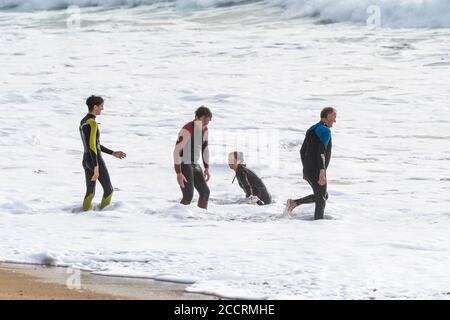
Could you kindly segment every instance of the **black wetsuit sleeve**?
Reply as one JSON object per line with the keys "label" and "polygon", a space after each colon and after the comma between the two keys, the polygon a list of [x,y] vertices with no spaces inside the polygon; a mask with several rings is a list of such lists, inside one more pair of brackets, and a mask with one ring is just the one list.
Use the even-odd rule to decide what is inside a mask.
{"label": "black wetsuit sleeve", "polygon": [[325,170],[327,167],[327,149],[328,145],[331,141],[331,132],[329,128],[328,128],[324,125],[318,125],[314,130],[318,138],[318,152],[317,156],[318,168],[321,170]]}
{"label": "black wetsuit sleeve", "polygon": [[302,144],[300,151],[300,155],[301,161],[303,166],[305,166],[306,155],[307,143],[306,141],[307,137],[305,137],[305,139],[303,143]]}
{"label": "black wetsuit sleeve", "polygon": [[111,150],[107,148],[102,145],[100,145],[101,152],[106,153],[112,155],[114,151]]}
{"label": "black wetsuit sleeve", "polygon": [[327,145],[325,157],[326,157],[326,161],[325,166],[326,170],[328,168],[331,157],[331,153],[332,145],[331,139],[328,145]]}
{"label": "black wetsuit sleeve", "polygon": [[97,148],[96,144],[97,142],[96,138],[97,132],[97,123],[93,120],[88,120],[85,125],[83,125],[82,129],[84,137],[85,137],[87,146],[88,146],[89,153],[91,160],[91,162],[94,167],[99,165],[98,164],[97,153]]}
{"label": "black wetsuit sleeve", "polygon": [[318,154],[318,158],[317,160],[319,169],[322,170],[322,169],[326,169],[326,152],[327,147],[320,141],[319,143]]}

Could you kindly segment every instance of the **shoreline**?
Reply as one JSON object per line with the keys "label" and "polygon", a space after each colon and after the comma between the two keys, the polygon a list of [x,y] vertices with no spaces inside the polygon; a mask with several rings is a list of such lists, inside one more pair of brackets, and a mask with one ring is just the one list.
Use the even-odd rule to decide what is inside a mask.
{"label": "shoreline", "polygon": [[[184,290],[188,285],[178,283],[148,279],[137,278],[115,277],[93,274],[83,271],[77,274],[68,272],[69,268],[29,264],[0,263],[0,300],[216,300],[221,298],[210,295],[189,293]],[[69,288],[68,283],[74,284],[77,288]]]}

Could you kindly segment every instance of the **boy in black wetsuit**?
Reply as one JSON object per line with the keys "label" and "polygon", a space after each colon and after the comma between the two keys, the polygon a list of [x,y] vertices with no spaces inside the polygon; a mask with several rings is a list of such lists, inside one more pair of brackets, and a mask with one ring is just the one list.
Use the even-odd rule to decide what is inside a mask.
{"label": "boy in black wetsuit", "polygon": [[117,158],[122,159],[127,155],[121,151],[113,151],[105,147],[100,144],[100,132],[96,120],[96,116],[100,115],[103,109],[104,102],[103,98],[96,96],[91,96],[85,101],[88,107],[89,113],[81,120],[79,129],[84,148],[84,152],[82,164],[85,172],[86,187],[87,191],[83,203],[83,211],[87,211],[91,208],[91,204],[94,197],[96,181],[99,180],[104,190],[104,195],[100,207],[101,210],[111,203],[113,188],[110,179],[109,174],[104,161],[102,157],[102,153],[106,153],[112,155]]}
{"label": "boy in black wetsuit", "polygon": [[272,202],[271,197],[262,181],[254,172],[247,168],[245,164],[243,164],[244,161],[242,152],[235,152],[230,152],[228,160],[230,168],[235,171],[236,174],[233,180],[237,178],[239,185],[244,191],[249,203],[256,203],[259,205],[267,205]]}

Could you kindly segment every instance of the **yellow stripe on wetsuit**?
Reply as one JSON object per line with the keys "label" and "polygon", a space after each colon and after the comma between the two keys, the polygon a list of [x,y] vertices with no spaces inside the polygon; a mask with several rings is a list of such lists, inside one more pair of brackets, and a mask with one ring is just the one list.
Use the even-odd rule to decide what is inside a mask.
{"label": "yellow stripe on wetsuit", "polygon": [[89,124],[91,131],[90,129],[89,145],[90,149],[97,155],[97,134],[98,126],[95,120],[93,119],[89,119],[85,122],[88,124]]}

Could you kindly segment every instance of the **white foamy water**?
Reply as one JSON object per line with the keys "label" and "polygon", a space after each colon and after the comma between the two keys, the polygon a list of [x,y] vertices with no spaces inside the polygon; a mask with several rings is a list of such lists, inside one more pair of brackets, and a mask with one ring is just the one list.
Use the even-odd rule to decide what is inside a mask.
{"label": "white foamy water", "polygon": [[[450,256],[450,199],[450,134],[449,127],[450,33],[448,28],[385,28],[369,30],[352,18],[336,24],[316,23],[330,16],[291,15],[293,6],[256,3],[219,7],[206,1],[202,10],[181,8],[179,3],[162,3],[131,8],[91,7],[82,10],[81,30],[67,30],[67,11],[0,10],[0,112],[0,172],[0,261],[75,266],[105,275],[143,277],[189,283],[188,290],[235,298],[306,299],[432,298],[448,299]],[[211,203],[208,211],[179,205],[180,195],[172,163],[172,152],[178,131],[201,103],[210,106],[215,116],[209,127],[212,153]],[[338,121],[333,129],[333,155],[328,173],[330,197],[324,221],[312,221],[313,205],[300,207],[294,220],[281,216],[286,198],[308,195],[311,188],[302,179],[298,152],[306,129],[316,122],[321,107],[334,104],[338,110]],[[112,206],[108,210],[79,213],[84,192],[84,175],[81,168],[82,146],[77,127],[85,112],[84,99],[93,93],[106,97],[104,114],[98,118],[104,146],[129,153],[124,161],[105,156],[115,190]],[[276,203],[263,208],[242,204],[243,195],[223,161],[235,142],[257,141],[260,137],[271,146],[269,158],[256,148],[246,150],[248,166],[263,178]],[[414,10],[420,2],[401,0],[398,4]],[[22,1],[2,1],[0,6],[26,3]],[[429,13],[429,21],[439,22],[440,16]],[[101,189],[98,185],[95,203],[100,202]],[[448,1],[429,1],[445,7]]]}
{"label": "white foamy water", "polygon": [[180,10],[194,10],[207,8],[239,6],[254,3],[268,8],[273,7],[278,7],[285,10],[284,15],[288,17],[313,17],[319,22],[345,22],[366,23],[372,14],[379,16],[381,25],[388,27],[414,27],[425,28],[450,27],[450,0],[444,0],[324,0],[0,0],[0,9],[27,10],[43,10],[64,9],[70,6],[89,7],[96,6],[104,8],[113,8],[118,6],[127,7],[154,5],[170,6]]}

